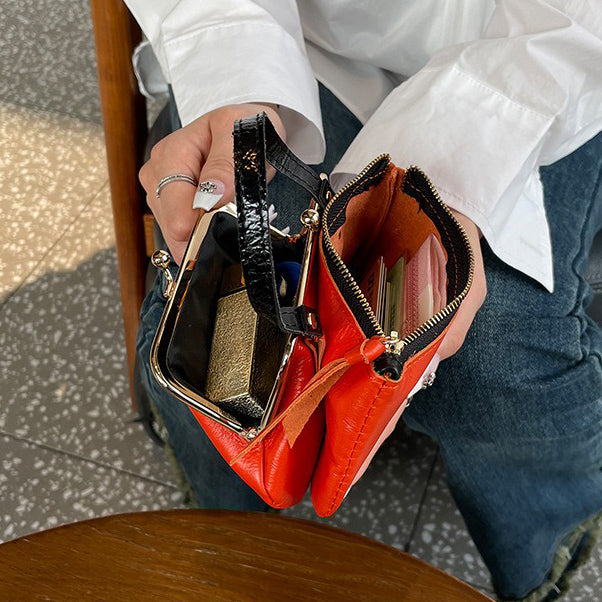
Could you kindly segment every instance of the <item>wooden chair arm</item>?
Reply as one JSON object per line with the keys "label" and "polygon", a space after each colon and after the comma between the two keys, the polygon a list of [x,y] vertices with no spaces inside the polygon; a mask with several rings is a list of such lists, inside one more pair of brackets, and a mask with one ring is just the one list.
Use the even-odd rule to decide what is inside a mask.
{"label": "wooden chair arm", "polygon": [[144,233],[142,216],[144,199],[137,175],[142,160],[146,130],[146,111],[143,97],[139,93],[131,61],[132,53],[141,36],[140,30],[122,0],[90,0],[94,31],[99,85],[114,221],[118,266],[131,394],[133,405],[133,374],[135,355],[135,340],[139,319],[140,308],[145,292],[144,286],[147,261],[144,245]]}

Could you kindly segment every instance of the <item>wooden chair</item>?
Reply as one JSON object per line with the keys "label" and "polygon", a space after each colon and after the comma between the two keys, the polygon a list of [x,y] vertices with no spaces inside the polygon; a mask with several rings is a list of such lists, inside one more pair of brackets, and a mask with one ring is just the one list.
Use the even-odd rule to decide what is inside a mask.
{"label": "wooden chair", "polygon": [[94,31],[99,85],[114,221],[119,276],[132,407],[135,407],[133,379],[135,355],[135,342],[141,304],[145,293],[145,277],[148,261],[144,222],[145,199],[137,175],[142,162],[147,131],[145,102],[138,88],[131,61],[133,50],[141,38],[141,32],[122,0],[90,0]]}
{"label": "wooden chair", "polygon": [[277,600],[346,602],[354,599],[380,602],[493,602],[487,596],[420,560],[362,536],[324,525],[270,514],[213,510],[174,510],[115,515],[72,524],[26,536],[0,545],[0,599],[102,600],[219,600],[223,602],[238,600]]}

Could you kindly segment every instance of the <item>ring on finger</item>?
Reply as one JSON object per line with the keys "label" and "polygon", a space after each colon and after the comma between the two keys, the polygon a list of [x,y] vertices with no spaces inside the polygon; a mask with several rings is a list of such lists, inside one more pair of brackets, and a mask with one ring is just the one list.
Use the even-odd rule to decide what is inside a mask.
{"label": "ring on finger", "polygon": [[198,181],[194,178],[186,174],[171,174],[161,179],[156,189],[156,198],[160,200],[160,194],[162,189],[169,184],[176,181],[181,181],[186,182],[192,185],[196,188],[198,185]]}

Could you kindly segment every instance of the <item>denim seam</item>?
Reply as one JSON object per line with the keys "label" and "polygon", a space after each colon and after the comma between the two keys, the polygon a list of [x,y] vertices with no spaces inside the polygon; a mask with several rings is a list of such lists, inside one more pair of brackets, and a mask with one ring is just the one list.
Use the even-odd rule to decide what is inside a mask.
{"label": "denim seam", "polygon": [[[587,225],[591,219],[596,199],[600,191],[602,184],[602,162],[598,170],[598,175],[594,185],[587,210],[581,227],[580,240],[580,247],[571,263],[571,268],[578,280],[578,285],[576,288],[574,306],[569,314],[578,318],[580,327],[579,342],[579,346],[581,350],[582,360],[588,358],[593,355],[597,361],[599,367],[602,367],[602,359],[599,353],[592,352],[591,338],[587,333],[588,323],[584,307],[580,313],[579,308],[585,296],[585,292],[589,284],[584,276],[579,274],[576,265],[580,257],[586,253],[584,242],[584,233]],[[584,336],[588,337],[589,343],[587,353],[583,341]]]}
{"label": "denim seam", "polygon": [[579,285],[576,290],[574,304],[573,308],[570,313],[576,316],[584,286],[588,286],[586,280],[577,272],[576,264],[579,258],[585,253],[584,242],[584,232],[593,212],[594,203],[602,184],[602,165],[598,171],[598,175],[589,203],[589,205],[582,223],[580,237],[580,247],[578,252],[573,259],[571,263],[572,270],[579,280]]}
{"label": "denim seam", "polygon": [[[580,239],[580,246],[571,263],[571,268],[580,283],[576,288],[574,304],[569,316],[578,317],[581,327],[579,344],[584,358],[591,355],[591,344],[590,347],[590,353],[586,354],[584,346],[581,339],[586,330],[586,322],[579,312],[580,301],[583,297],[583,290],[587,285],[587,281],[578,272],[576,265],[579,259],[585,251],[584,244],[584,232],[593,212],[594,202],[602,184],[602,166],[598,172],[598,176],[581,226]],[[549,556],[546,560],[546,569],[541,573],[541,577],[538,581],[540,587],[544,585],[547,577],[554,566],[559,548],[566,537],[570,535],[579,525],[576,525],[566,531],[558,540],[555,545],[550,551]]]}

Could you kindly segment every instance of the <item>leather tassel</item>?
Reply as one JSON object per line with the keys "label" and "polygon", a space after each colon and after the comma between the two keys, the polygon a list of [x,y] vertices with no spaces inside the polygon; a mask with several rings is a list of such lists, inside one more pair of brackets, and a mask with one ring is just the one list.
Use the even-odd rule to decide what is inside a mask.
{"label": "leather tassel", "polygon": [[313,413],[328,392],[351,366],[363,362],[369,364],[386,351],[382,337],[374,337],[364,341],[360,346],[345,354],[342,358],[332,361],[317,372],[312,378],[302,393],[281,413],[243,450],[230,461],[231,466],[241,459],[254,448],[275,428],[282,423],[289,445],[292,447]]}

